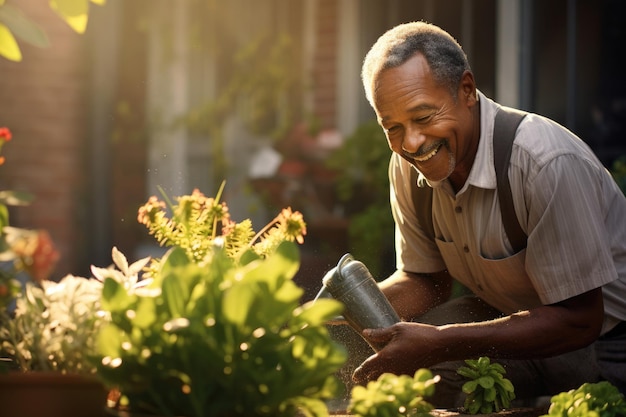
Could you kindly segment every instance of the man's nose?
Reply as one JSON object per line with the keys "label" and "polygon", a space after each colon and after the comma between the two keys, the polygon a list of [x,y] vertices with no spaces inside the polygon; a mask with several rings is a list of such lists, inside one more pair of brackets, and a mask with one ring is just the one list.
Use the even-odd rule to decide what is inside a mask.
{"label": "man's nose", "polygon": [[419,149],[425,142],[426,138],[419,129],[407,129],[402,143],[402,149],[406,152],[413,154],[417,153]]}

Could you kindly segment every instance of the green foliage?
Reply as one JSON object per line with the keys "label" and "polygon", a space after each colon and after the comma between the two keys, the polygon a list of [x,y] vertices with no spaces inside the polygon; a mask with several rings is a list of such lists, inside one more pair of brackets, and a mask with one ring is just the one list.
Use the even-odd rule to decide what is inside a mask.
{"label": "green foliage", "polygon": [[541,417],[614,417],[626,415],[626,401],[621,393],[609,382],[604,381],[596,383],[586,383],[575,389],[557,394],[551,398],[551,404],[548,413]]}
{"label": "green foliage", "polygon": [[290,416],[299,409],[308,416],[323,416],[328,414],[323,400],[337,395],[340,385],[333,374],[345,361],[345,353],[329,336],[324,323],[341,312],[341,305],[333,300],[325,300],[321,303],[298,305],[302,292],[291,279],[299,266],[299,252],[294,242],[282,242],[272,254],[262,257],[250,250],[237,259],[230,257],[223,247],[214,246],[209,261],[202,266],[190,258],[184,249],[175,246],[162,260],[154,281],[143,288],[125,287],[113,279],[105,279],[102,306],[111,318],[97,338],[102,360],[98,367],[99,374],[105,382],[120,389],[130,409],[169,415],[202,416]]}
{"label": "green foliage", "polygon": [[[0,3],[0,55],[12,61],[22,61],[22,54],[16,39],[17,38],[29,44],[39,47],[47,47],[49,43],[46,33],[36,23],[25,16],[20,9],[7,3],[3,0]],[[106,0],[50,0],[49,5],[73,30],[80,34],[84,33],[88,22],[89,6],[90,1],[95,4],[101,5],[105,4]]]}
{"label": "green foliage", "polygon": [[13,366],[22,371],[52,371],[91,374],[95,372],[95,368],[91,362],[98,325],[96,314],[101,290],[101,283],[95,280],[68,275],[58,282],[43,281],[38,285],[28,281],[24,293],[19,292],[16,302],[15,317],[10,319],[4,314],[0,331],[1,352],[2,357],[11,359]]}
{"label": "green foliage", "polygon": [[489,357],[480,357],[479,359],[473,360],[465,360],[466,366],[460,367],[456,372],[470,380],[463,385],[462,390],[467,396],[463,407],[471,414],[498,412],[510,406],[510,402],[515,398],[514,392],[514,388],[510,380],[504,378],[505,370],[499,363],[491,363]]}
{"label": "green foliage", "polygon": [[350,252],[365,263],[375,276],[381,275],[383,266],[383,255],[393,253],[394,226],[389,204],[388,164],[391,155],[387,140],[382,129],[374,119],[359,126],[352,135],[348,137],[340,148],[330,156],[327,162],[328,167],[340,173],[337,180],[337,192],[339,199],[346,204],[346,214],[350,220],[349,230]]}
{"label": "green foliage", "polygon": [[[297,98],[293,96],[295,92],[303,89],[303,80],[296,64],[299,52],[289,34],[281,32],[274,36],[263,34],[246,38],[248,42],[241,44],[238,34],[230,33],[230,28],[225,28],[220,34],[220,44],[229,45],[233,49],[226,51],[207,50],[207,54],[216,55],[222,67],[227,69],[215,97],[192,108],[180,120],[192,133],[208,137],[210,141],[212,154],[217,157],[212,165],[212,175],[216,178],[223,178],[230,168],[224,157],[225,138],[224,133],[225,122],[235,114],[250,132],[264,139],[275,141],[285,136],[297,117]],[[207,24],[203,15],[197,24],[203,27]]]}
{"label": "green foliage", "polygon": [[258,233],[255,232],[249,219],[237,223],[231,219],[227,203],[219,201],[225,183],[223,183],[215,198],[208,198],[196,188],[191,194],[177,197],[174,204],[165,195],[166,203],[153,196],[139,210],[138,221],[145,225],[161,246],[175,246],[184,250],[190,259],[201,264],[209,261],[216,243],[224,247],[226,254],[232,258],[237,258],[250,248],[256,255],[264,256],[273,252],[282,241],[297,241],[301,244],[306,233],[306,225],[300,212],[284,209]]}
{"label": "green foliage", "polygon": [[433,396],[435,389],[435,385],[439,380],[439,376],[434,377],[429,369],[419,369],[413,377],[406,375],[397,375],[389,373],[382,374],[376,381],[371,381],[365,386],[354,386],[351,393],[351,400],[347,410],[352,414],[363,417],[391,417],[402,416],[421,417],[430,416],[430,412],[434,407],[426,401],[424,397]]}

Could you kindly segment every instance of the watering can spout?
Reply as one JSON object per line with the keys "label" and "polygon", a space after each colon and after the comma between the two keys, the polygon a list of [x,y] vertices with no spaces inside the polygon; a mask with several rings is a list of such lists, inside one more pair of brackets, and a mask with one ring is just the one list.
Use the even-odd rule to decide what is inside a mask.
{"label": "watering can spout", "polygon": [[[321,288],[313,300],[313,303],[320,299],[334,299],[334,298],[329,289],[325,284],[330,277],[336,273],[336,267],[326,273],[326,274],[322,280],[322,286]],[[341,315],[339,315],[327,321],[326,324],[333,325],[339,325],[347,323],[346,319]]]}

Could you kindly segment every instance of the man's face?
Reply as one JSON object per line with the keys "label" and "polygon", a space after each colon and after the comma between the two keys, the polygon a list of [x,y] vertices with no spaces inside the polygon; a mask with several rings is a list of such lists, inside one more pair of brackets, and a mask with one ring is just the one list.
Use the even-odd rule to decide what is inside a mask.
{"label": "man's face", "polygon": [[476,152],[479,135],[478,111],[473,111],[477,102],[473,77],[468,72],[464,75],[459,87],[456,100],[447,88],[436,84],[426,60],[421,54],[417,54],[400,66],[384,70],[378,77],[374,86],[373,99],[379,123],[385,131],[391,149],[413,163],[429,181],[441,181],[449,177],[456,188],[460,188],[467,178]]}

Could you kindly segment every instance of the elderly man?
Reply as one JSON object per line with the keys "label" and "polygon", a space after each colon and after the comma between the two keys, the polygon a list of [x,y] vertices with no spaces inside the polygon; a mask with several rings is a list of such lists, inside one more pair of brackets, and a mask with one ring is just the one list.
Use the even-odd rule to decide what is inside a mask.
{"label": "elderly man", "polygon": [[[519,398],[549,395],[603,379],[626,391],[626,197],[586,144],[565,128],[544,117],[527,113],[515,131],[510,157],[505,155],[513,216],[527,239],[521,248],[515,247],[504,226],[494,164],[494,148],[503,138],[494,135],[494,119],[502,107],[477,90],[476,82],[463,50],[447,32],[431,24],[416,22],[397,26],[380,37],[365,58],[362,74],[365,91],[393,152],[390,165],[391,206],[396,225],[397,271],[379,285],[404,321],[386,329],[366,329],[363,338],[386,347],[364,361],[352,376],[359,384],[375,378],[384,372],[409,373],[426,366],[443,377],[437,388],[438,396],[458,405],[462,400],[457,369],[467,359],[486,356],[504,365]],[[472,290],[475,295],[449,300],[453,278]],[[432,187],[432,200],[414,199],[415,187]],[[418,215],[426,203],[433,214],[425,220]]]}

